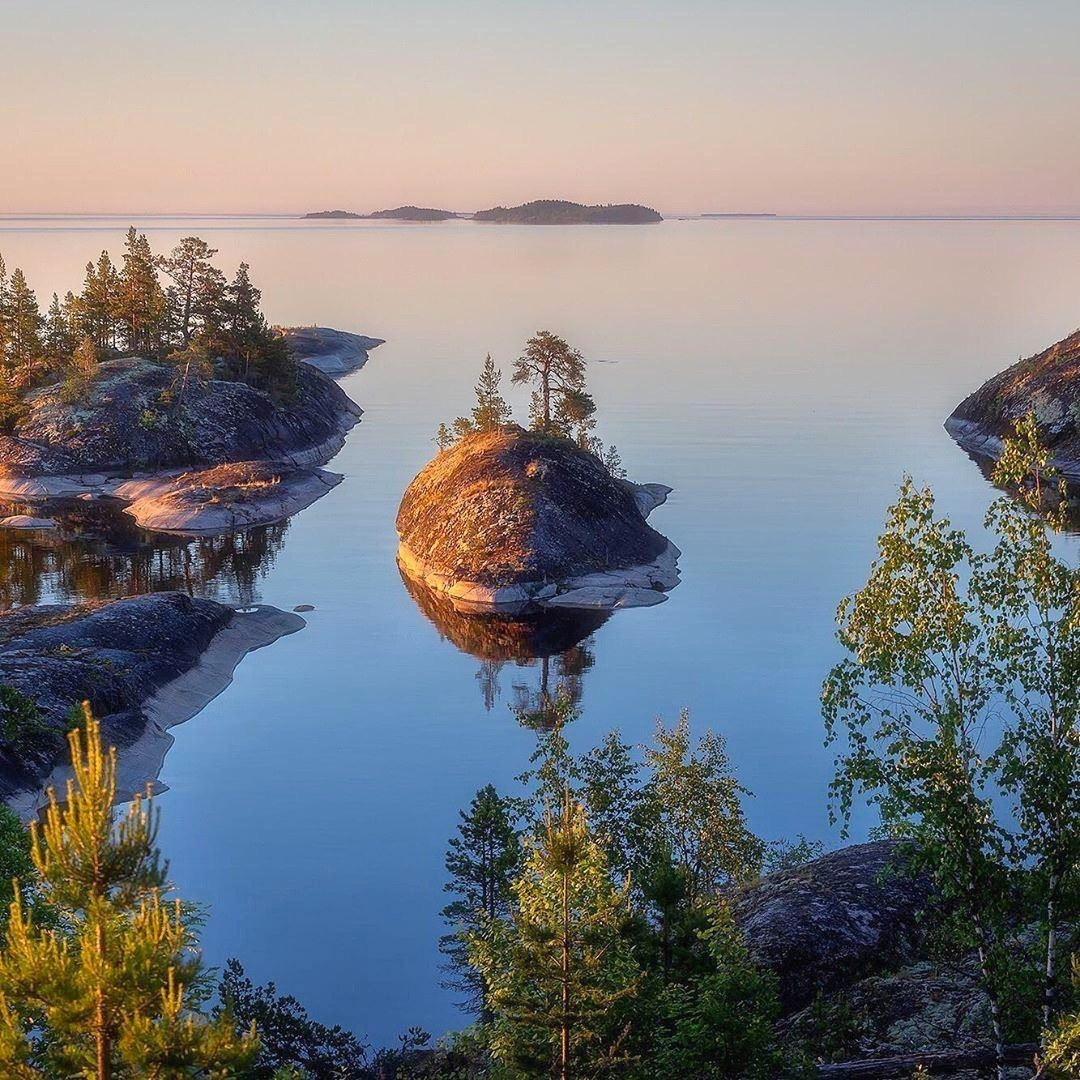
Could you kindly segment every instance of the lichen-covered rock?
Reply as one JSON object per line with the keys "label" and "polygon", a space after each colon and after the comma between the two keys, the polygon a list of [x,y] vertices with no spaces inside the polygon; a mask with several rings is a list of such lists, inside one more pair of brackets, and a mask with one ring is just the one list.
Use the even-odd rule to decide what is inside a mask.
{"label": "lichen-covered rock", "polygon": [[[593,587],[584,606],[596,606],[599,587],[616,600],[633,604],[635,591],[654,590],[657,599],[677,582],[677,550],[647,524],[635,485],[612,478],[600,461],[571,442],[508,427],[469,435],[431,461],[407,487],[398,513],[399,561],[406,572],[469,606],[494,608],[554,600],[553,582],[574,589]],[[669,489],[658,487],[645,493],[645,506],[658,505]],[[597,573],[605,575],[603,581],[577,579]]]}
{"label": "lichen-covered rock", "polygon": [[194,665],[213,637],[233,618],[233,609],[209,600],[195,599],[180,593],[159,593],[100,604],[15,609],[0,616],[0,685],[10,686],[37,704],[45,730],[31,744],[15,749],[7,742],[0,744],[0,798],[5,798],[43,778],[62,755],[70,710],[81,701],[89,699],[111,743],[122,746],[142,731],[141,704],[159,687]]}
{"label": "lichen-covered rock", "polygon": [[926,878],[909,876],[898,866],[899,848],[893,841],[879,841],[840,849],[800,867],[775,873],[739,893],[733,900],[734,916],[755,959],[777,975],[782,1006],[787,1013],[807,1005],[819,992],[845,986],[874,973],[894,969],[917,958],[922,936],[919,917],[930,897],[930,883]]}
{"label": "lichen-covered rock", "polygon": [[977,457],[994,460],[1001,454],[1003,438],[1012,434],[1015,423],[1030,412],[1034,412],[1042,439],[1051,452],[1054,462],[1072,485],[1080,484],[1080,333],[1079,329],[1041,353],[1020,361],[996,375],[958,405],[944,426],[961,446]]}
{"label": "lichen-covered rock", "polygon": [[29,414],[18,424],[12,436],[0,438],[0,465],[7,476],[98,473],[121,470],[138,471],[200,466],[259,459],[281,461],[316,451],[324,460],[338,448],[345,431],[357,421],[361,411],[333,381],[309,365],[298,365],[295,395],[279,403],[265,393],[241,383],[215,380],[203,385],[190,384],[181,395],[174,386],[176,372],[167,365],[136,358],[103,362],[85,398],[68,402],[61,384],[45,388],[28,397]]}

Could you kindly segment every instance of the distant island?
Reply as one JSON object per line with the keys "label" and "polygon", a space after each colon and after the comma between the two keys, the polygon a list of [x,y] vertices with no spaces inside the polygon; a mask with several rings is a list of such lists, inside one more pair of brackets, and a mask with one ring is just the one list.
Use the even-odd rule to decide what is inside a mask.
{"label": "distant island", "polygon": [[703,213],[700,217],[711,219],[752,218],[774,218],[778,216],[776,213],[768,212],[763,213],[753,212],[726,212],[724,213]]}
{"label": "distant island", "polygon": [[388,219],[405,221],[428,222],[434,222],[454,219],[463,216],[453,211],[433,208],[425,208],[408,205],[374,212],[366,216],[371,219]]}
{"label": "distant island", "polygon": [[343,210],[326,210],[328,211],[311,212],[303,215],[303,219],[328,219],[332,220],[353,219],[363,219],[365,215]]}
{"label": "distant island", "polygon": [[369,220],[382,219],[419,222],[437,222],[467,216],[448,210],[407,205],[378,211],[368,214],[363,214],[342,210],[331,210],[308,213],[304,215],[304,219],[338,220]]}
{"label": "distant island", "polygon": [[[438,222],[456,219],[470,219],[477,222],[523,224],[641,224],[661,222],[664,218],[656,210],[639,204],[617,204],[589,205],[563,200],[544,199],[510,207],[499,206],[469,214],[442,209],[406,205],[365,214],[339,209],[305,213],[302,219],[321,220],[391,220],[415,222]],[[706,214],[705,217],[774,217],[774,214]]]}
{"label": "distant island", "polygon": [[654,209],[635,204],[588,205],[562,200],[537,200],[507,209],[501,206],[476,212],[472,220],[483,222],[525,224],[639,224],[660,222],[664,218]]}

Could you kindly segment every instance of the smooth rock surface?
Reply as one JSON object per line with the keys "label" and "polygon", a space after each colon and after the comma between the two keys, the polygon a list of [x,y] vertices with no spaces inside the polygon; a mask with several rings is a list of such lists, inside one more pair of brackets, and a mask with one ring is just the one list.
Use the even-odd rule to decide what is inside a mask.
{"label": "smooth rock surface", "polygon": [[355,334],[324,327],[283,327],[281,332],[288,341],[297,359],[332,377],[339,377],[360,369],[367,362],[371,350],[386,342],[382,339]]}
{"label": "smooth rock surface", "polygon": [[160,730],[189,718],[226,685],[233,669],[245,653],[303,627],[300,616],[263,606],[243,615],[228,606],[174,592],[162,592],[98,604],[22,608],[0,615],[0,679],[36,702],[45,725],[53,733],[31,751],[17,752],[8,745],[0,749],[0,797],[22,813],[30,813],[40,800],[43,783],[65,757],[69,712],[80,701],[88,699],[101,722],[105,740],[117,746],[128,795],[154,777],[163,751],[155,726]]}

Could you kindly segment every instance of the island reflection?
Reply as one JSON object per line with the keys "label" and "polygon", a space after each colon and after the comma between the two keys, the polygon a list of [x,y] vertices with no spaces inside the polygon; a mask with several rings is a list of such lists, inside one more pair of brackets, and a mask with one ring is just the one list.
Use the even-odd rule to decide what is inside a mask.
{"label": "island reflection", "polygon": [[440,636],[481,661],[476,676],[486,711],[491,711],[503,696],[505,668],[512,664],[507,704],[523,724],[542,728],[555,724],[559,709],[582,701],[585,674],[594,666],[593,635],[611,616],[610,610],[595,610],[546,608],[531,614],[468,614],[457,610],[444,593],[437,592],[400,569],[401,580],[423,615],[435,626]]}
{"label": "island reflection", "polygon": [[0,611],[27,604],[112,599],[154,591],[177,590],[192,595],[247,605],[260,601],[260,586],[283,544],[288,522],[225,535],[190,537],[150,532],[139,528],[117,501],[100,498],[92,500],[55,500],[43,505],[0,500],[0,516],[46,513],[58,526],[49,530],[0,529]]}

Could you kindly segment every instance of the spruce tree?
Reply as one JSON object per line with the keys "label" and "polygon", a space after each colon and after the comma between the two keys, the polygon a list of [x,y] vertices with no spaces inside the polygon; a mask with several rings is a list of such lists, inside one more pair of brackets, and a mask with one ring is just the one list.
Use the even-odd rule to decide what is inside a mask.
{"label": "spruce tree", "polygon": [[108,252],[103,250],[96,263],[87,262],[83,289],[78,299],[80,334],[90,337],[97,349],[102,352],[112,348],[115,342],[116,321],[115,314],[119,299],[119,278]]}
{"label": "spruce tree", "polygon": [[98,723],[84,704],[84,724],[69,734],[73,773],[62,804],[51,789],[44,825],[32,825],[32,858],[39,876],[38,896],[52,917],[40,926],[18,895],[13,900],[6,944],[0,954],[0,1060],[8,1077],[79,1076],[101,1080],[170,1076],[231,1077],[252,1062],[258,1046],[253,1036],[238,1036],[229,1017],[210,1020],[199,1012],[201,963],[190,916],[178,899],[168,898],[167,869],[156,846],[157,818],[145,799],[135,798],[122,813],[116,810],[116,750],[103,751]]}
{"label": "spruce tree", "polygon": [[500,393],[501,373],[488,353],[479,380],[475,387],[477,403],[472,412],[472,422],[475,430],[484,431],[495,429],[508,423],[512,415],[512,409]]}
{"label": "spruce tree", "polygon": [[128,353],[148,355],[155,353],[160,345],[165,313],[165,296],[157,276],[154,257],[145,234],[140,234],[132,225],[127,232],[122,266],[118,278],[114,312],[119,323],[123,346]]}
{"label": "spruce tree", "polygon": [[32,385],[35,369],[42,357],[42,347],[41,332],[44,320],[41,315],[35,293],[29,286],[21,269],[17,267],[12,273],[8,287],[5,308],[5,320],[7,324],[7,351],[6,362],[9,380],[27,389]]}
{"label": "spruce tree", "polygon": [[44,357],[48,363],[53,375],[60,371],[74,350],[75,343],[71,335],[69,322],[57,294],[53,293],[51,302],[46,314],[42,338]]}
{"label": "spruce tree", "polygon": [[448,958],[443,969],[450,975],[443,985],[465,995],[460,1004],[466,1010],[487,1017],[486,999],[487,988],[483,978],[470,962],[468,952],[468,936],[480,932],[487,922],[509,917],[510,887],[520,862],[520,836],[516,826],[518,816],[511,801],[499,795],[490,783],[477,792],[467,811],[461,811],[458,835],[450,839],[444,865],[450,878],[443,889],[455,897],[440,913],[452,931],[440,938],[439,949]]}
{"label": "spruce tree", "polygon": [[614,887],[602,849],[590,833],[584,811],[566,794],[559,809],[548,812],[536,838],[527,840],[523,870],[513,885],[512,913],[508,920],[493,920],[470,938],[470,955],[488,987],[492,1053],[502,1065],[533,1075],[548,1075],[562,1079],[597,1075],[620,1061],[626,1030],[619,1006],[637,992],[640,971],[623,932],[628,917],[627,890]]}

